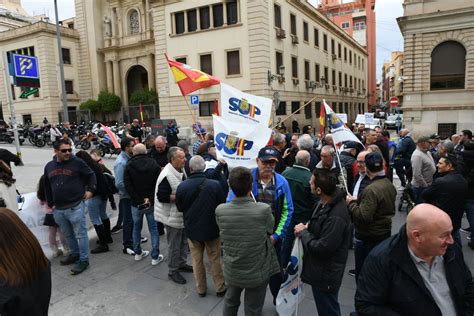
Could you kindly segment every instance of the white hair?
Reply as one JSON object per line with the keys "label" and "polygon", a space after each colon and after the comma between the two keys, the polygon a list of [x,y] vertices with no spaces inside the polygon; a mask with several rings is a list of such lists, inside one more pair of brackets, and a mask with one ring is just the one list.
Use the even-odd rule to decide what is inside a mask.
{"label": "white hair", "polygon": [[191,158],[189,163],[189,167],[191,171],[191,173],[202,172],[205,170],[206,166],[205,161],[201,156],[197,155]]}
{"label": "white hair", "polygon": [[300,150],[302,149],[304,150],[311,151],[314,145],[314,142],[310,135],[306,134],[303,135],[298,138],[297,143],[297,145]]}

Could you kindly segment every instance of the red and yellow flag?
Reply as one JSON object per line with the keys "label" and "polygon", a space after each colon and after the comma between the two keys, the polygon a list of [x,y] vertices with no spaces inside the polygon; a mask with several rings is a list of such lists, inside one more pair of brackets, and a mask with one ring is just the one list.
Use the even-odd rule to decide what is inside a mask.
{"label": "red and yellow flag", "polygon": [[178,85],[180,89],[183,96],[185,96],[190,93],[197,90],[214,85],[220,84],[220,80],[197,69],[195,69],[186,64],[171,60],[170,61],[165,53],[165,55],[167,60],[171,71],[174,77],[175,81]]}
{"label": "red and yellow flag", "polygon": [[319,118],[320,124],[320,134],[322,135],[324,134],[325,122],[325,108],[324,104],[321,104],[320,114]]}

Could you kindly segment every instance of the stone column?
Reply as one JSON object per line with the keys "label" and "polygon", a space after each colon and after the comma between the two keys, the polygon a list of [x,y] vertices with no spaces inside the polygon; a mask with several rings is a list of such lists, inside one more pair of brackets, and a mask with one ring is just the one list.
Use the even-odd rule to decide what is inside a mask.
{"label": "stone column", "polygon": [[107,90],[110,92],[114,92],[113,82],[113,78],[112,65],[110,61],[105,61],[106,67],[106,74]]}
{"label": "stone column", "polygon": [[115,95],[122,97],[121,92],[121,76],[120,71],[119,62],[116,58],[112,63],[113,63],[113,90]]}
{"label": "stone column", "polygon": [[157,89],[155,81],[155,65],[154,54],[151,54],[151,52],[148,56],[148,64],[150,65],[148,73],[147,72],[148,78],[148,85],[149,89],[153,89],[156,91]]}

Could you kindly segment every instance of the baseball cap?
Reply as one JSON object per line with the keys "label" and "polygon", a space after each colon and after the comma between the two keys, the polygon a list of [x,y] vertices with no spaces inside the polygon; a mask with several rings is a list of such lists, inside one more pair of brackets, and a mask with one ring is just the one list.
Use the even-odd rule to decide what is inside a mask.
{"label": "baseball cap", "polygon": [[372,152],[368,154],[367,154],[365,158],[365,164],[368,170],[372,172],[377,172],[382,170],[384,161],[382,156],[378,153],[376,152]]}
{"label": "baseball cap", "polygon": [[430,135],[430,139],[432,140],[437,139],[441,139],[441,138],[438,134],[434,133],[435,134]]}
{"label": "baseball cap", "polygon": [[345,149],[352,149],[350,148],[357,149],[358,147],[358,143],[354,141],[349,141],[345,143],[344,146]]}
{"label": "baseball cap", "polygon": [[429,142],[430,138],[431,137],[424,136],[422,136],[418,138],[416,143],[419,144],[417,143]]}
{"label": "baseball cap", "polygon": [[261,149],[260,150],[258,154],[258,158],[263,161],[268,161],[273,160],[278,161],[280,155],[279,153],[275,148],[268,146]]}

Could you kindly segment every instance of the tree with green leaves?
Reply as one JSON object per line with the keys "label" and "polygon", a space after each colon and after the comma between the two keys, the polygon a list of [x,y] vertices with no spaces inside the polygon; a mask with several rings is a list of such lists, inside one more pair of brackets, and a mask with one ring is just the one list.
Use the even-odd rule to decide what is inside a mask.
{"label": "tree with green leaves", "polygon": [[144,105],[152,105],[150,104],[157,105],[158,103],[158,96],[157,92],[153,89],[145,89],[141,90],[137,90],[132,93],[130,97],[130,105],[133,106],[137,106],[141,104]]}

